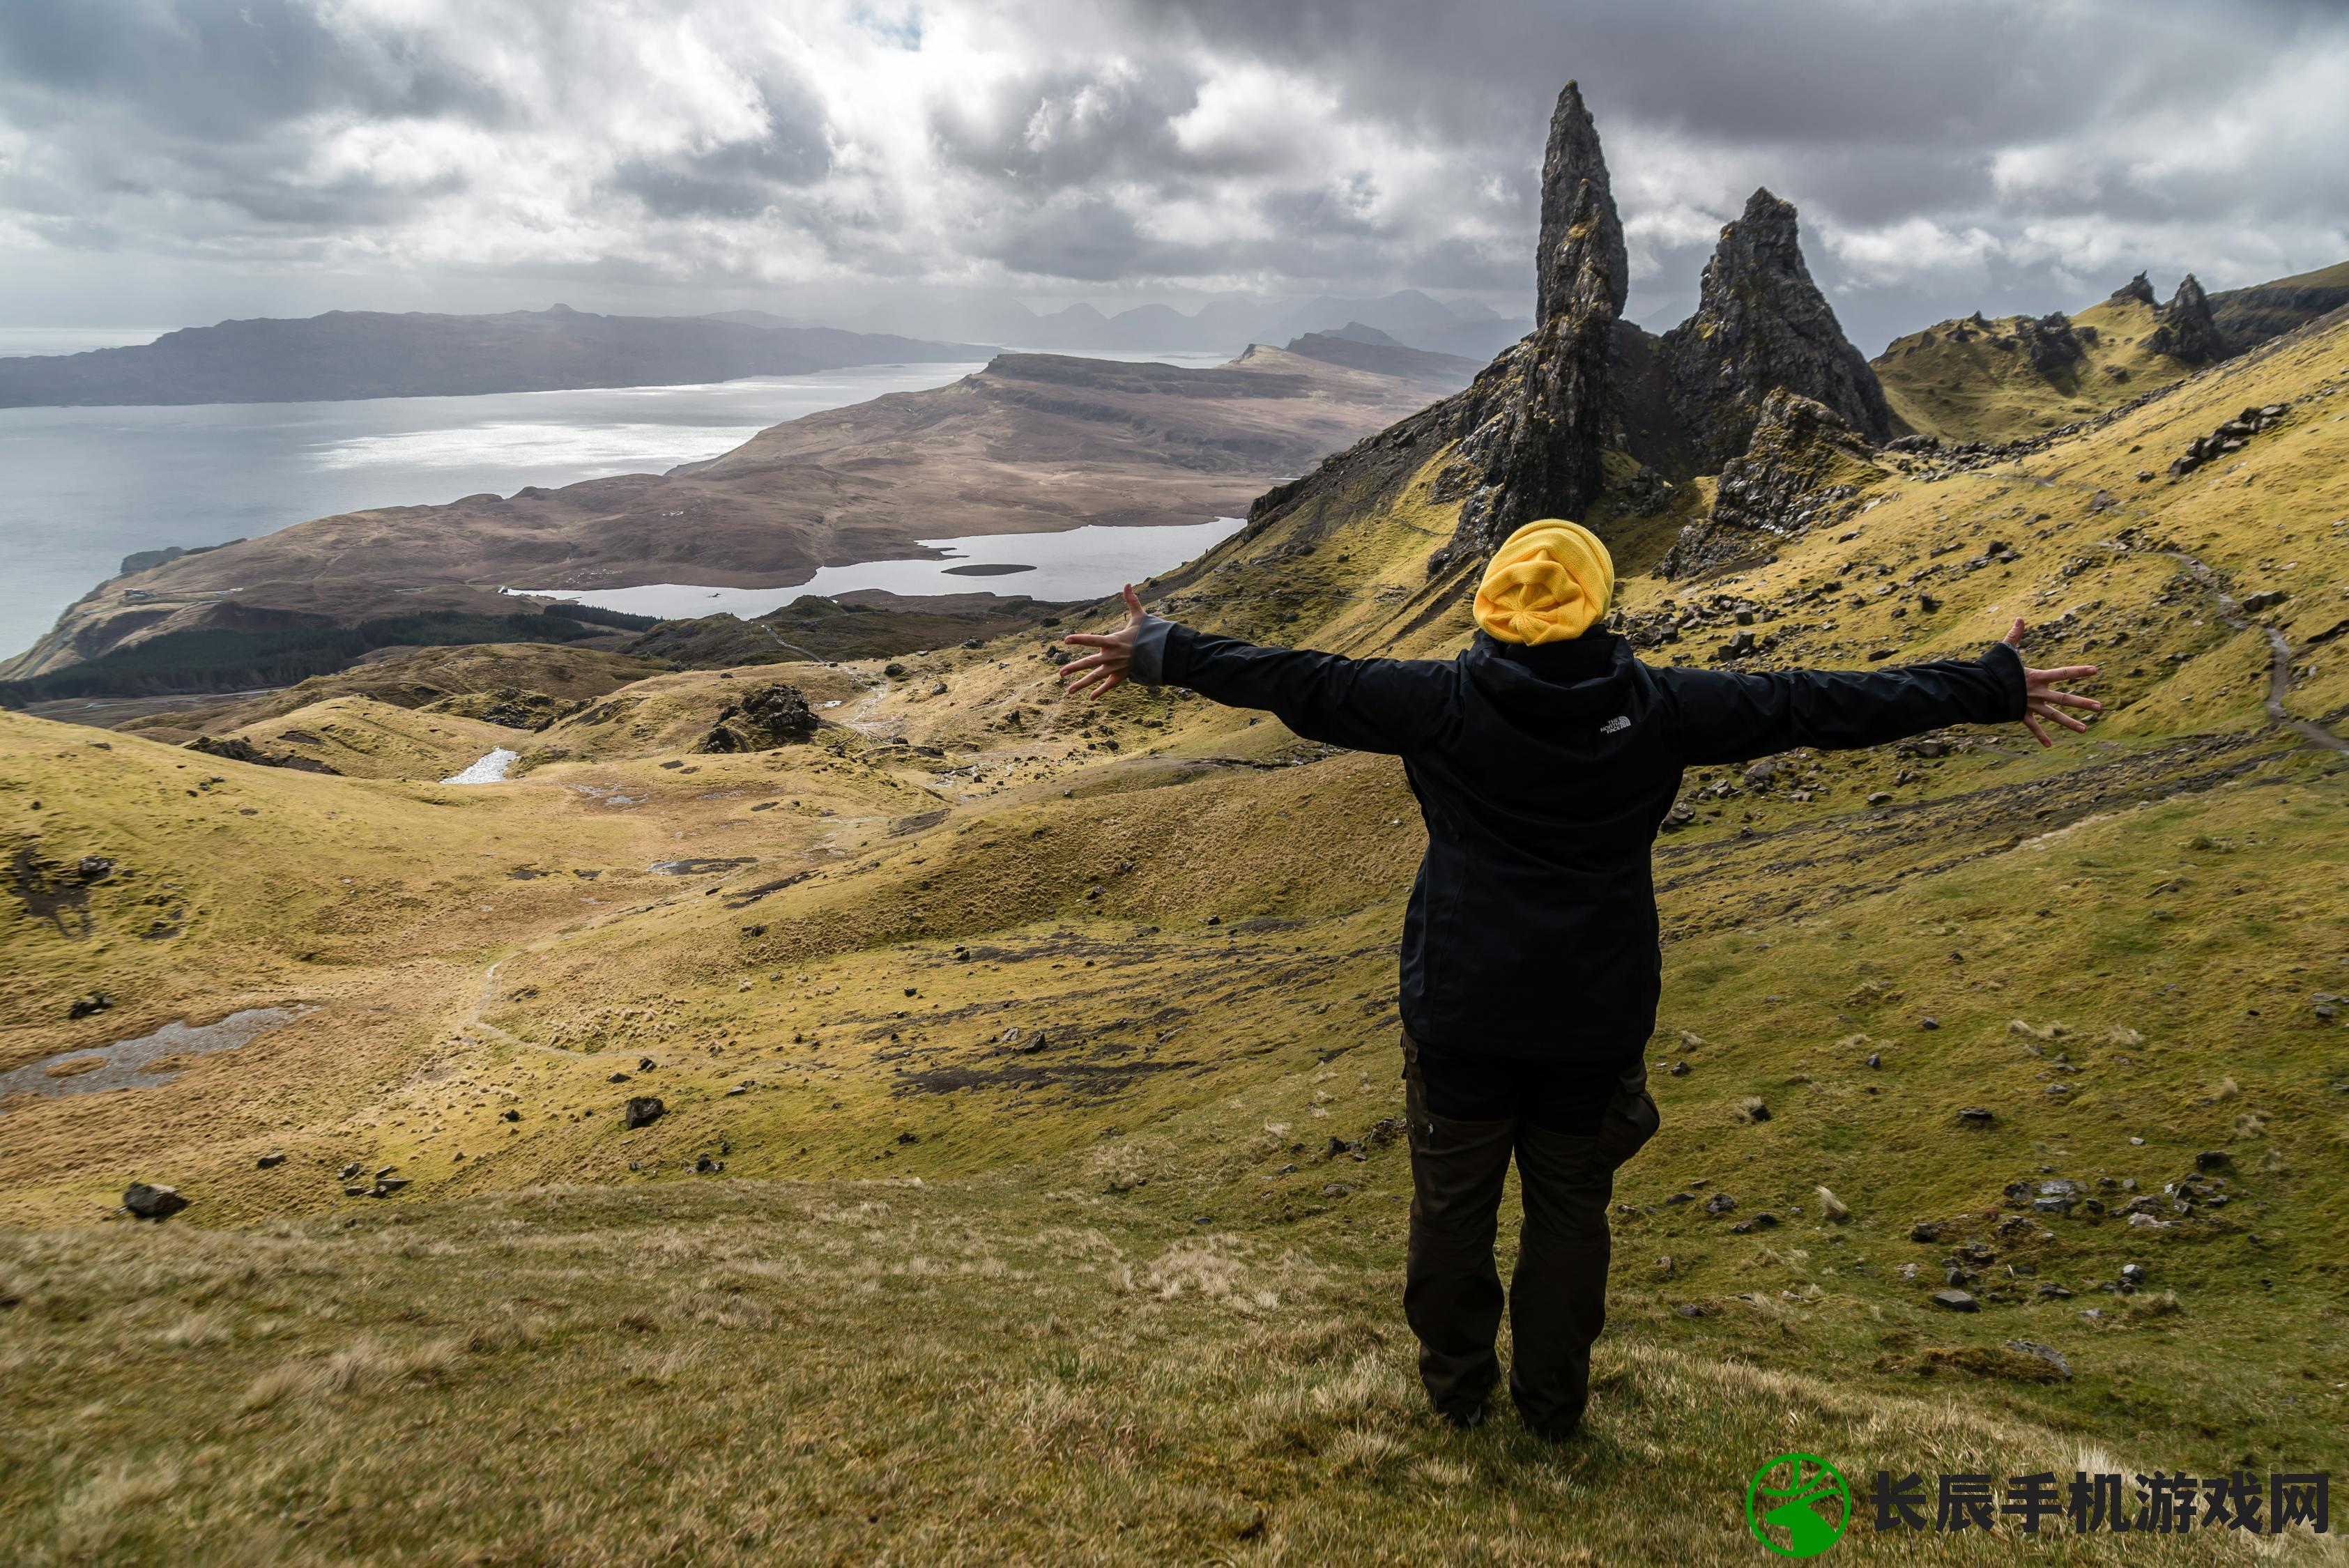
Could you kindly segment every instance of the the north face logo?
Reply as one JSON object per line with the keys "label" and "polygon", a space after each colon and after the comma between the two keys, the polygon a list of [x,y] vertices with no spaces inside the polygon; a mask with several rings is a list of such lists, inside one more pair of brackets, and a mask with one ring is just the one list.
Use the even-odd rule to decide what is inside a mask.
{"label": "the north face logo", "polygon": [[1599,733],[1606,734],[1615,733],[1629,728],[1630,722],[1627,716],[1617,716],[1601,726]]}

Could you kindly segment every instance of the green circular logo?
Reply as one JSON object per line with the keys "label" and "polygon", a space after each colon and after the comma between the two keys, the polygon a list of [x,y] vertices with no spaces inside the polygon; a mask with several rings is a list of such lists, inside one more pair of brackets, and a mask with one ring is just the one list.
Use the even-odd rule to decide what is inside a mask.
{"label": "green circular logo", "polygon": [[1782,1555],[1798,1558],[1814,1556],[1830,1548],[1844,1534],[1851,1517],[1851,1499],[1846,1479],[1827,1461],[1809,1453],[1789,1452],[1766,1460],[1751,1477],[1744,1507],[1751,1532],[1766,1548]]}

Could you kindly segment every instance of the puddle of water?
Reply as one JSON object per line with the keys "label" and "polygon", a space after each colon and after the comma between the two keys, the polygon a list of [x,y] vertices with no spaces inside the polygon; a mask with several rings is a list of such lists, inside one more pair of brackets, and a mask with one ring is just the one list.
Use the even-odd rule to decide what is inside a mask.
{"label": "puddle of water", "polygon": [[520,758],[517,751],[498,747],[458,773],[441,780],[445,784],[471,785],[503,781],[511,766]]}
{"label": "puddle of water", "polygon": [[141,1071],[149,1064],[168,1057],[199,1055],[240,1048],[260,1035],[297,1017],[296,1012],[280,1008],[256,1008],[238,1011],[212,1024],[199,1026],[171,1022],[148,1036],[97,1048],[67,1051],[0,1075],[0,1099],[20,1091],[44,1097],[64,1097],[120,1088],[156,1086],[175,1078],[177,1070]]}
{"label": "puddle of water", "polygon": [[1193,525],[1125,527],[1092,524],[1056,532],[968,536],[920,541],[923,547],[947,552],[934,559],[874,561],[850,566],[820,568],[807,583],[787,587],[747,589],[671,583],[599,591],[506,589],[510,593],[536,593],[592,606],[673,618],[692,618],[725,613],[749,619],[787,605],[803,594],[829,595],[865,589],[881,589],[907,596],[974,592],[974,578],[1006,577],[1005,591],[1044,600],[1086,600],[1114,593],[1122,584],[1162,573],[1205,552],[1244,525],[1241,518],[1221,517]]}

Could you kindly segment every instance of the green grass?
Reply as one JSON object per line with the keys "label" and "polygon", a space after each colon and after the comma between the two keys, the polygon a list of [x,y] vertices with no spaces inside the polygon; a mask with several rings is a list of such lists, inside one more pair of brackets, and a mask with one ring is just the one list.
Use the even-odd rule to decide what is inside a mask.
{"label": "green grass", "polygon": [[[63,868],[104,854],[135,873],[92,885],[86,937],[0,900],[0,1065],[254,1005],[304,1003],[304,1019],[150,1088],[0,1108],[0,1536],[24,1562],[1758,1562],[1740,1506],[1753,1468],[1788,1448],[1895,1471],[2339,1468],[2349,1371],[2349,1072],[2319,995],[2348,993],[2349,774],[2340,755],[2265,718],[2265,644],[2158,549],[2192,552],[2231,589],[2290,593],[2260,618],[2292,645],[2292,717],[2339,725],[2349,677],[2333,624],[2349,570],[2341,335],[2211,373],[2083,440],[1947,482],[1893,480],[1857,540],[1799,538],[1773,563],[1699,587],[1629,579],[1634,622],[1699,613],[1654,658],[1709,662],[1736,598],[1789,665],[1970,652],[2021,609],[2050,659],[2103,658],[2112,714],[2051,753],[2002,732],[1953,733],[1937,754],[1790,755],[1780,779],[1693,771],[1693,823],[1658,845],[1667,993],[1651,1057],[1664,1129],[1619,1180],[1613,1308],[1587,1434],[1552,1449],[1502,1418],[1459,1435],[1421,1408],[1399,1307],[1405,1156],[1376,1131],[1399,1110],[1392,948],[1420,837],[1400,769],[1164,693],[1070,704],[1030,640],[909,656],[907,676],[798,666],[790,676],[864,731],[749,758],[688,753],[733,683],[709,671],[652,676],[557,727],[527,776],[492,790],[239,768],[141,740],[0,715],[0,845]],[[1205,624],[1357,651],[1448,652],[1463,611],[1423,562],[1449,523],[1421,474],[1338,494],[1153,587]],[[2228,1199],[2158,1229],[2016,1209],[2008,1186],[2066,1176],[2111,1210],[2180,1180],[2209,1153]],[[2137,487],[2135,468],[2251,401],[2291,400],[2295,415],[2223,472]],[[2064,1562],[2250,1559],[2244,1542],[2206,1535],[2035,1542]],[[2011,1561],[2015,1537],[1879,1540],[1861,1523],[1836,1553]],[[160,1228],[107,1216],[129,1178],[170,1181],[194,1204]],[[345,1198],[344,1163],[412,1176],[398,1200]],[[1971,1272],[1976,1314],[1931,1305],[1951,1260]],[[626,1130],[622,1102],[649,1091],[667,1114]],[[67,1004],[98,988],[115,1009],[68,1021]],[[1727,1191],[1726,1216],[1666,1200]],[[2054,1346],[2066,1380],[2009,1340]],[[2284,1561],[2339,1559],[2302,1534]],[[2020,557],[1961,566],[1994,537]]]}

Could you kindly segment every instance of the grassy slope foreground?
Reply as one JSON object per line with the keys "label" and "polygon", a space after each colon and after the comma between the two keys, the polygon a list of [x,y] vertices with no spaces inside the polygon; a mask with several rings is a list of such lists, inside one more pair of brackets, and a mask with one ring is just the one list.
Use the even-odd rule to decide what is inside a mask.
{"label": "grassy slope foreground", "polygon": [[[1624,608],[1654,658],[1708,661],[1742,629],[1778,665],[1968,652],[2023,613],[2044,661],[2099,660],[2114,714],[2051,754],[2008,732],[1691,776],[1690,824],[1659,847],[1669,990],[1652,1056],[1665,1129],[1619,1181],[1614,1314],[1586,1437],[1549,1449],[1514,1423],[1452,1434],[1420,1409],[1397,1302],[1407,1171],[1396,1117],[1392,943],[1421,837],[1398,769],[1168,691],[1063,703],[1043,632],[871,665],[654,675],[531,737],[517,779],[481,788],[243,767],[139,738],[0,715],[0,820],[15,895],[0,903],[0,1072],[47,1061],[61,1086],[107,1044],[262,1005],[299,1014],[239,1049],[164,1061],[153,1086],[0,1104],[0,1532],[26,1562],[1757,1562],[1740,1510],[1753,1467],[1790,1447],[1828,1455],[1847,1472],[2343,1469],[2347,1280],[2349,781],[2337,739],[2349,709],[2349,330],[2334,327],[2224,365],[2085,435],[1992,469],[1878,479],[1857,523],[1785,543],[1771,565],[1694,584],[1631,577]],[[1459,581],[1423,572],[1452,521],[1420,473],[1282,514],[1151,590],[1202,624],[1358,652],[1444,653],[1464,635]],[[812,743],[747,757],[688,751],[734,686],[782,676],[829,720]],[[2210,1563],[2262,1555],[2240,1536],[2043,1538],[2057,1560]],[[2183,480],[2132,477],[2249,404],[2289,417]],[[110,1213],[129,1178],[175,1184],[192,1207],[160,1227]],[[2011,1560],[2013,1523],[1937,1542],[1956,1561]],[[2056,1215],[2006,1196],[2061,1179],[2085,1201]],[[394,1198],[346,1197],[347,1167],[410,1179]],[[1840,1554],[1909,1553],[1860,1519]],[[1934,1307],[1954,1268],[1981,1310]],[[630,1130],[623,1103],[650,1094],[666,1114]],[[2302,1532],[2278,1556],[2338,1561]]]}

